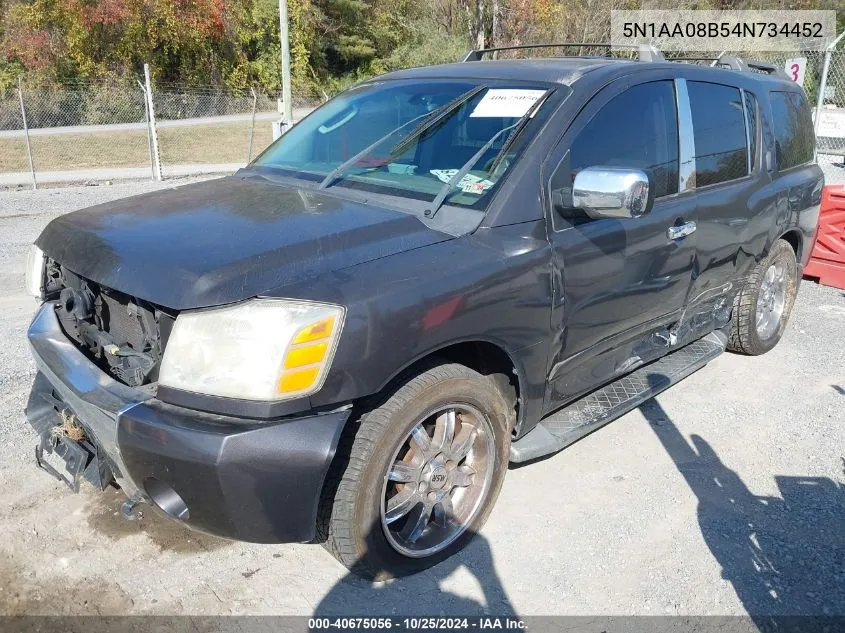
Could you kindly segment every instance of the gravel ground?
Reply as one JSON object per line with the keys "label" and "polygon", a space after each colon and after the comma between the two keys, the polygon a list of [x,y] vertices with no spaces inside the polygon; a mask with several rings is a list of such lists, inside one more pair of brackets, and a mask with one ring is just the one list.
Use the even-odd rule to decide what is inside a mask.
{"label": "gravel ground", "polygon": [[140,521],[128,522],[118,516],[120,493],[99,493],[88,487],[76,496],[35,468],[32,455],[35,439],[22,414],[34,367],[25,345],[25,329],[35,306],[23,293],[23,260],[27,246],[51,218],[75,208],[152,189],[156,185],[138,184],[0,193],[0,342],[0,509],[0,613],[13,614],[418,614],[489,613],[610,615],[627,614],[845,614],[845,292],[804,282],[787,333],[778,348],[761,358],[725,354],[671,390],[556,456],[511,471],[488,525],[463,553],[426,573],[377,586],[351,577],[319,545],[243,545],[193,533],[148,511]]}
{"label": "gravel ground", "polygon": [[845,162],[842,157],[829,155],[820,155],[818,163],[824,173],[826,185],[845,185]]}

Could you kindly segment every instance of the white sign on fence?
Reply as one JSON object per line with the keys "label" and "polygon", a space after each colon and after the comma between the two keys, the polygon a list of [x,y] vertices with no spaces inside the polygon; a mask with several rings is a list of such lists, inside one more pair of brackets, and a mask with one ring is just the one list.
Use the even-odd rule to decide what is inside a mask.
{"label": "white sign on fence", "polygon": [[819,137],[845,138],[845,109],[827,109],[822,111],[820,116],[818,129],[816,135]]}
{"label": "white sign on fence", "polygon": [[795,82],[803,86],[807,62],[807,57],[797,57],[795,58],[791,58],[786,60],[784,69],[787,75]]}

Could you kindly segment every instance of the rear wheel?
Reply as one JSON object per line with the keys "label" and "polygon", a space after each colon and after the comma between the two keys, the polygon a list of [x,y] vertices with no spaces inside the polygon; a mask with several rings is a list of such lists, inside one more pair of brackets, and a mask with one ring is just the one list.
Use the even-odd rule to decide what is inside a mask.
{"label": "rear wheel", "polygon": [[769,255],[757,265],[736,298],[733,311],[731,336],[728,347],[733,351],[753,355],[762,354],[772,349],[778,342],[782,336],[789,318],[798,288],[798,269],[795,254],[791,246],[785,240],[777,240],[773,245]]}
{"label": "rear wheel", "polygon": [[485,521],[497,497],[506,471],[514,411],[513,393],[503,376],[485,376],[463,365],[447,363],[435,366],[407,381],[380,404],[361,415],[356,422],[352,422],[343,439],[323,494],[320,532],[326,548],[342,563],[359,574],[380,579],[405,575],[428,567],[460,550]]}

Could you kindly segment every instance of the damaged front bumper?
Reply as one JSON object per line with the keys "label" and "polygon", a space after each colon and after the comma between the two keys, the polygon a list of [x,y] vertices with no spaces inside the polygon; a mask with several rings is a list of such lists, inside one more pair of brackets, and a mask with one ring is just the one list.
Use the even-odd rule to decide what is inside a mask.
{"label": "damaged front bumper", "polygon": [[[48,471],[58,471],[44,455],[51,452],[64,459],[69,474],[51,472],[73,487],[82,476],[101,488],[113,477],[130,499],[148,501],[169,516],[196,529],[227,538],[263,543],[302,542],[313,540],[321,489],[342,429],[350,414],[349,409],[277,420],[261,421],[216,415],[159,402],[150,391],[130,387],[108,376],[71,343],[59,326],[52,303],[44,303],[34,318],[27,335],[38,369],[26,411],[27,418],[41,438],[36,454],[38,463]],[[84,440],[67,433],[68,426],[84,430]]]}

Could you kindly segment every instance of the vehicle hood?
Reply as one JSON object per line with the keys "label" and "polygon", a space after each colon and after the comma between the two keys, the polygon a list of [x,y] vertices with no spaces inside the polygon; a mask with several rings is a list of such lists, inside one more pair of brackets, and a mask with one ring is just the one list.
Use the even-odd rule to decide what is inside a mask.
{"label": "vehicle hood", "polygon": [[246,299],[303,279],[450,239],[449,235],[428,228],[414,216],[394,210],[346,200],[322,193],[234,176],[118,200],[61,216],[50,222],[36,242],[45,253],[75,273],[118,291],[176,310],[213,306]]}

